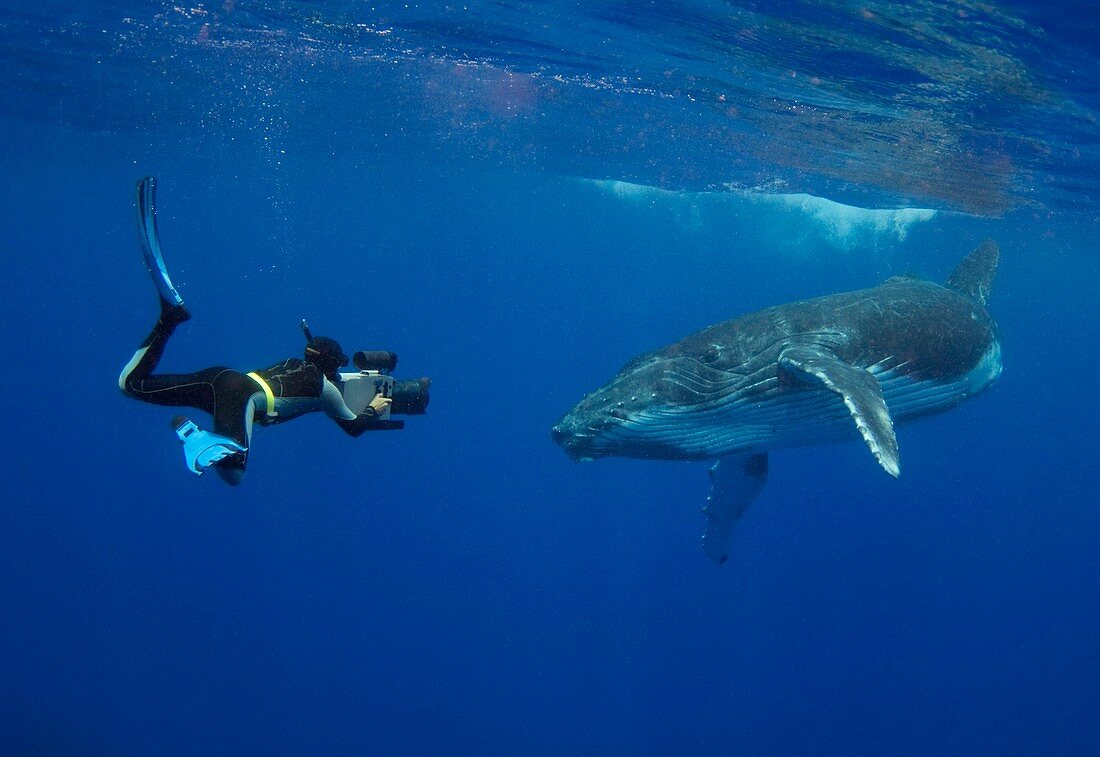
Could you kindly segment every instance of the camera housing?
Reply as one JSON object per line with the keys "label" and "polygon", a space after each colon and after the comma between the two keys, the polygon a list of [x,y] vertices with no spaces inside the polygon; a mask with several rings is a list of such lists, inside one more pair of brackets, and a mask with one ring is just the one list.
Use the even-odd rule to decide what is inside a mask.
{"label": "camera housing", "polygon": [[411,415],[424,414],[429,401],[430,378],[424,377],[408,380],[395,379],[390,373],[397,366],[397,354],[387,351],[360,351],[354,353],[352,360],[358,372],[339,373],[341,394],[348,408],[357,415],[361,414],[376,396],[390,397],[393,401],[376,419],[379,428],[390,429],[402,429],[405,421],[391,419],[392,415]]}

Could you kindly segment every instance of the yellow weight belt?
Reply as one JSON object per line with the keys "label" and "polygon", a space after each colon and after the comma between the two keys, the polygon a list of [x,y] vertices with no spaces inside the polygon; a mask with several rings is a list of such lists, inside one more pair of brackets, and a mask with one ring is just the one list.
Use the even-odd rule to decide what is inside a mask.
{"label": "yellow weight belt", "polygon": [[264,392],[266,399],[266,415],[270,417],[274,417],[278,415],[275,409],[275,396],[267,381],[255,372],[249,372],[247,375],[258,383]]}

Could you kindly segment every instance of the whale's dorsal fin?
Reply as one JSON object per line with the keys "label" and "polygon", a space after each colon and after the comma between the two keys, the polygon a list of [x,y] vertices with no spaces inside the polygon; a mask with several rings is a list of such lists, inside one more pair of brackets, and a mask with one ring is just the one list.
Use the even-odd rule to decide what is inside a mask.
{"label": "whale's dorsal fin", "polygon": [[998,245],[992,239],[986,239],[962,260],[946,281],[947,287],[969,296],[985,306],[991,293],[992,283],[998,267],[999,255]]}
{"label": "whale's dorsal fin", "polygon": [[710,470],[712,489],[703,512],[708,521],[703,537],[704,550],[708,557],[720,564],[725,562],[728,557],[733,531],[745,511],[762,489],[766,482],[768,467],[768,458],[765,452],[755,454],[733,455],[722,458]]}
{"label": "whale's dorsal fin", "polygon": [[892,421],[879,384],[871,373],[841,360],[825,348],[814,346],[792,346],[784,350],[779,357],[779,368],[803,381],[821,386],[839,395],[843,400],[862,437],[881,466],[895,478],[900,472],[898,447]]}

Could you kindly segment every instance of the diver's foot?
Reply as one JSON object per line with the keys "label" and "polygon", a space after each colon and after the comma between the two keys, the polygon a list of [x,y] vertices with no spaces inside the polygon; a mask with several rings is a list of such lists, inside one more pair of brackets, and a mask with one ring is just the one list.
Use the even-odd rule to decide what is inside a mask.
{"label": "diver's foot", "polygon": [[235,452],[215,462],[211,465],[217,474],[223,481],[231,486],[238,486],[242,483],[247,463],[247,454],[242,452]]}
{"label": "diver's foot", "polygon": [[177,305],[168,303],[165,299],[161,299],[161,313],[159,319],[159,323],[164,326],[174,327],[191,319],[190,313],[182,303]]}
{"label": "diver's foot", "polygon": [[221,477],[231,483],[240,483],[247,461],[247,447],[231,438],[203,430],[184,416],[178,415],[172,419],[172,426],[182,444],[187,468],[196,475],[201,475],[208,467],[217,466]]}

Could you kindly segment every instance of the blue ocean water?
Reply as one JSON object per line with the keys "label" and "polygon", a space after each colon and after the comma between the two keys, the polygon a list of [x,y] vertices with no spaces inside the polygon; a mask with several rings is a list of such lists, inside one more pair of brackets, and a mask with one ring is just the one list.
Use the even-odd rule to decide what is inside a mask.
{"label": "blue ocean water", "polygon": [[[0,205],[4,210],[0,319],[9,373],[0,439],[5,475],[0,517],[0,752],[15,754],[1093,754],[1100,746],[1100,666],[1095,472],[1100,108],[1097,11],[1081,2],[394,3],[223,0],[209,3],[0,3]],[[997,386],[957,409],[898,429],[903,476],[891,480],[858,442],[775,452],[768,486],[739,526],[730,562],[718,568],[700,550],[706,465],[614,459],[575,465],[548,438],[552,422],[633,356],[757,307],[866,286],[908,270],[940,281],[986,236],[1003,250],[990,308],[1001,326],[1005,371]],[[194,317],[175,334],[162,365],[170,372],[226,363],[249,371],[301,352],[300,318],[351,348],[396,350],[400,376],[432,375],[432,405],[401,432],[349,438],[320,415],[256,432],[246,483],[235,489],[186,473],[167,409],[136,403],[117,392],[117,374],[157,316],[134,230],[133,185],[145,174],[159,177],[159,223],[169,265]]]}

